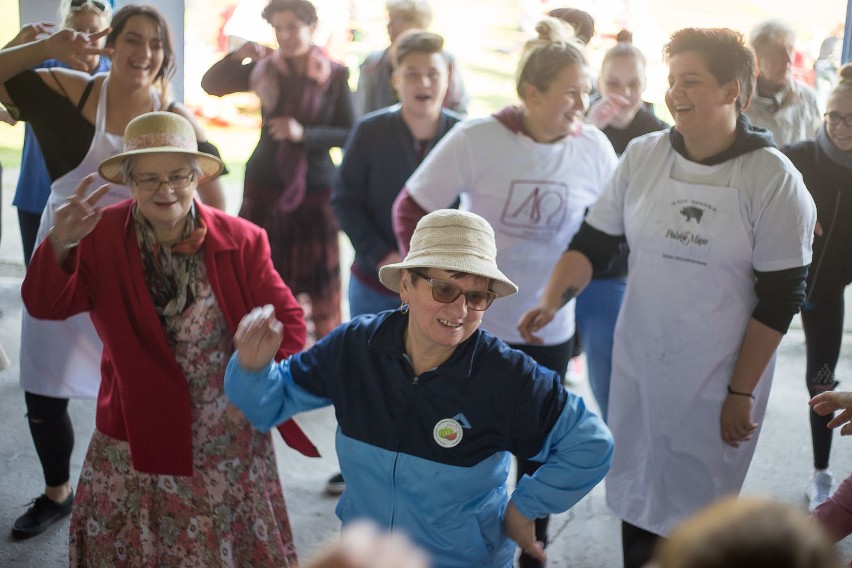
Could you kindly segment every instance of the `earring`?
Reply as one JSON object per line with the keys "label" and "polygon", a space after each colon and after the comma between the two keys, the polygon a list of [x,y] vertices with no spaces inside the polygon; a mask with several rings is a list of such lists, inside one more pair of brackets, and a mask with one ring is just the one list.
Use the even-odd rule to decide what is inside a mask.
{"label": "earring", "polygon": [[400,310],[403,315],[407,314],[409,311],[409,305],[403,301],[400,306]]}

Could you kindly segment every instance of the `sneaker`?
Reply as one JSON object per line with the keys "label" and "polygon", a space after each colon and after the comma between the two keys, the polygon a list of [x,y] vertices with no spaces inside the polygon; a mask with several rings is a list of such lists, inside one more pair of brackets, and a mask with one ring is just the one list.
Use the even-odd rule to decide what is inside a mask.
{"label": "sneaker", "polygon": [[73,489],[69,496],[61,503],[54,502],[44,494],[32,500],[30,506],[26,512],[16,520],[11,531],[13,537],[20,539],[28,538],[39,534],[46,530],[49,526],[63,518],[71,512],[74,499]]}
{"label": "sneaker", "polygon": [[833,487],[833,477],[831,473],[827,471],[816,471],[808,484],[806,492],[806,496],[808,500],[808,509],[811,513],[817,507],[829,498]]}
{"label": "sneaker", "polygon": [[340,495],[344,492],[345,488],[345,481],[341,473],[337,473],[328,480],[325,490],[327,494],[332,495]]}

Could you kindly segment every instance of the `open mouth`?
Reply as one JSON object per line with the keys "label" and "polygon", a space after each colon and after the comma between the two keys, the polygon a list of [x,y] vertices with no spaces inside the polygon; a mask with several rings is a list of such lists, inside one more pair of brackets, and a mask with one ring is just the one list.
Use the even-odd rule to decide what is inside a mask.
{"label": "open mouth", "polygon": [[454,329],[461,327],[462,323],[453,323],[447,320],[438,317],[438,321],[441,325]]}

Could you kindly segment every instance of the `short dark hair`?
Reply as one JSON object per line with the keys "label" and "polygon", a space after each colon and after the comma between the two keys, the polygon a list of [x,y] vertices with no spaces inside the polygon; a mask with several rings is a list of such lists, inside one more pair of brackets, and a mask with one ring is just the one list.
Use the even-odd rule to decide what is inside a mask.
{"label": "short dark hair", "polygon": [[110,25],[111,29],[105,40],[105,47],[113,47],[117,38],[122,32],[131,18],[138,15],[144,16],[150,19],[157,27],[162,44],[164,57],[162,65],[154,80],[160,80],[162,93],[166,93],[168,84],[177,70],[176,58],[173,47],[174,43],[172,39],[168,23],[164,16],[153,6],[131,4],[123,7],[114,13]]}
{"label": "short dark hair", "polygon": [[438,34],[424,30],[416,29],[405,30],[398,38],[393,49],[394,54],[393,61],[394,68],[398,68],[403,59],[407,56],[413,53],[422,53],[430,55],[437,53],[444,55],[443,50],[444,38]]}
{"label": "short dark hair", "polygon": [[278,12],[288,11],[293,13],[295,17],[308,26],[318,23],[318,17],[315,6],[310,2],[306,0],[270,0],[263,10],[261,14],[264,19],[271,24],[271,19],[274,14]]}
{"label": "short dark hair", "polygon": [[736,101],[737,112],[741,112],[747,108],[754,92],[757,69],[754,52],[745,43],[741,33],[727,28],[685,28],[675,32],[663,49],[667,63],[673,56],[686,52],[693,52],[701,57],[710,73],[715,77],[718,83],[722,85],[736,79],[740,86],[740,93]]}

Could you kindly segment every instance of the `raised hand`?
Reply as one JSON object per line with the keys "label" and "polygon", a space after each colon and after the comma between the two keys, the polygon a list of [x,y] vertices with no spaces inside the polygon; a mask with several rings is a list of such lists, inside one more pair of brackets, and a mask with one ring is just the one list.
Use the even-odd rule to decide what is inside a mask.
{"label": "raised hand", "polygon": [[3,48],[13,47],[29,43],[41,38],[49,36],[54,30],[55,24],[47,21],[40,22],[24,25],[12,40],[10,40]]}
{"label": "raised hand", "polygon": [[112,56],[113,48],[101,48],[99,44],[100,40],[111,32],[111,27],[100,31],[92,33],[81,32],[71,29],[62,29],[45,39],[50,56],[63,62],[76,69],[89,67],[86,58],[95,55]]}
{"label": "raised hand", "polygon": [[95,204],[109,191],[110,185],[105,183],[86,197],[86,191],[95,179],[96,174],[90,174],[81,180],[75,190],[57,210],[54,224],[48,236],[55,250],[66,249],[78,242],[91,232],[100,220],[103,212]]}
{"label": "raised hand", "polygon": [[283,325],[276,319],[273,305],[267,305],[255,308],[241,320],[235,335],[234,341],[241,367],[250,371],[256,371],[265,368],[276,354],[283,338]]}
{"label": "raised hand", "polygon": [[604,129],[612,123],[613,119],[630,106],[630,101],[621,95],[613,94],[605,96],[591,107],[586,118],[587,122],[600,129]]}
{"label": "raised hand", "polygon": [[233,53],[233,58],[239,61],[242,61],[246,59],[254,60],[258,60],[263,58],[270,54],[273,50],[266,46],[264,46],[252,41],[248,41],[238,48]]}

